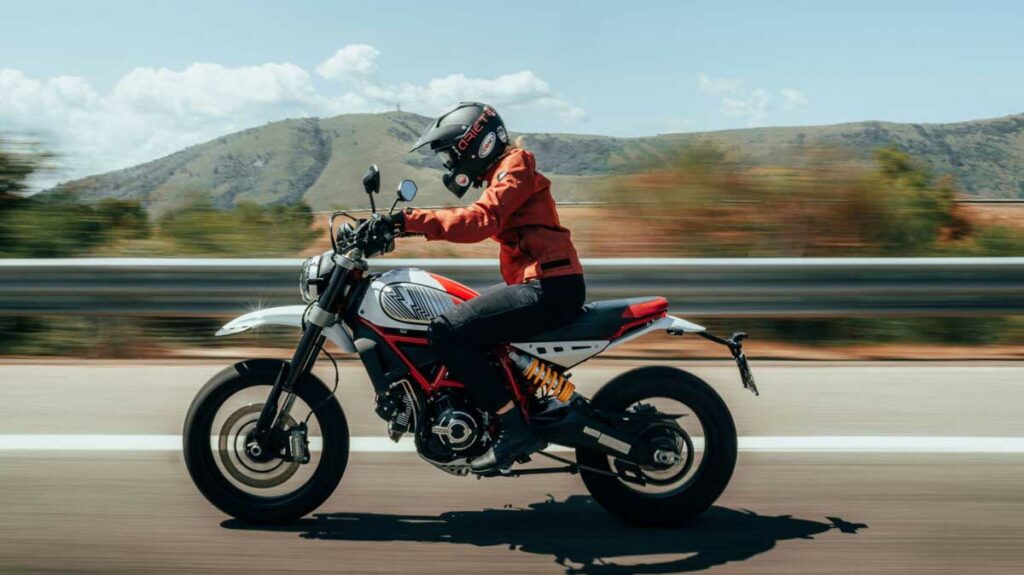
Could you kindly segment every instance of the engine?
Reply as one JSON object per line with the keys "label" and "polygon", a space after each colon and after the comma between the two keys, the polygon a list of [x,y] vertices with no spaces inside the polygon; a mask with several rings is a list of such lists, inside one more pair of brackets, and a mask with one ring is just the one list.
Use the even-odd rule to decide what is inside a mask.
{"label": "engine", "polygon": [[484,452],[490,441],[486,428],[485,415],[471,404],[462,390],[450,390],[442,392],[428,404],[422,428],[417,438],[420,455],[433,464],[450,473],[462,475],[468,472],[468,461]]}
{"label": "engine", "polygon": [[379,416],[388,422],[388,436],[396,442],[407,432],[415,433],[417,449],[421,457],[444,471],[458,475],[468,474],[468,462],[483,453],[490,442],[487,426],[486,414],[477,409],[465,396],[464,390],[458,389],[445,390],[425,401],[406,379],[392,384],[387,392],[378,396],[376,410]]}

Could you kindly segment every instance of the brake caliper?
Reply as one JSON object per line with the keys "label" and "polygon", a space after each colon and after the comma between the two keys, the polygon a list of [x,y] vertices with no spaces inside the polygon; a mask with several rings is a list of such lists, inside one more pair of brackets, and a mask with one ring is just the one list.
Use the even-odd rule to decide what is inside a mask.
{"label": "brake caliper", "polygon": [[308,431],[305,421],[297,425],[288,431],[288,446],[285,459],[290,462],[307,463],[310,461],[310,453],[308,445]]}

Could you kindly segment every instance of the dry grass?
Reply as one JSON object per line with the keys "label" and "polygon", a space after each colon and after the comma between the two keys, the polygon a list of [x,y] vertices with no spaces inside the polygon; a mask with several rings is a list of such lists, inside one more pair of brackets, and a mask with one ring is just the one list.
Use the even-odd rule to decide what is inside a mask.
{"label": "dry grass", "polygon": [[[572,230],[572,237],[580,256],[584,258],[637,257],[677,257],[685,255],[671,231],[678,227],[678,222],[671,212],[648,207],[639,210],[624,204],[578,206],[566,205],[558,207],[562,225]],[[386,257],[399,258],[497,258],[499,245],[489,240],[475,244],[453,244],[445,242],[432,242],[417,237],[400,239],[396,251]],[[981,227],[995,225],[1024,231],[1024,205],[1009,204],[989,205],[958,205],[958,211],[972,224]],[[314,224],[318,239],[302,253],[304,257],[330,249],[325,216],[318,216]],[[728,230],[717,230],[715,237],[725,245],[731,240]]]}
{"label": "dry grass", "polygon": [[1024,231],[1024,204],[963,204],[959,207],[964,211],[970,221],[976,225],[989,226],[1000,226]]}

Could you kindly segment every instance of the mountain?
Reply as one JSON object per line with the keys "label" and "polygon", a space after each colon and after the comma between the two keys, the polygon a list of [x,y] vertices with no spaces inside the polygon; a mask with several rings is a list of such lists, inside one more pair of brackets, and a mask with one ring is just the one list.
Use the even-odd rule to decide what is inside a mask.
{"label": "mountain", "polygon": [[[154,211],[163,211],[198,193],[210,195],[217,206],[225,207],[244,200],[268,204],[304,200],[317,210],[366,205],[360,182],[366,167],[374,162],[382,168],[385,201],[392,200],[391,188],[402,178],[414,179],[421,187],[418,205],[446,204],[454,199],[440,186],[440,166],[428,151],[406,152],[429,119],[415,114],[390,112],[286,120],[234,133],[138,166],[63,183],[58,189],[71,189],[87,200],[110,198],[136,199]],[[524,134],[526,146],[537,154],[540,169],[552,178],[557,199],[564,201],[594,200],[592,181],[605,174],[623,170],[637,163],[669,159],[688,146],[708,141],[727,150],[737,158],[756,163],[783,164],[801,147],[825,145],[847,150],[855,159],[868,160],[877,147],[894,144],[930,164],[937,174],[953,174],[966,193],[982,197],[1005,198],[1024,197],[1024,114],[1001,118],[950,124],[912,124],[865,122],[829,126],[762,128],[630,138],[561,134]]]}

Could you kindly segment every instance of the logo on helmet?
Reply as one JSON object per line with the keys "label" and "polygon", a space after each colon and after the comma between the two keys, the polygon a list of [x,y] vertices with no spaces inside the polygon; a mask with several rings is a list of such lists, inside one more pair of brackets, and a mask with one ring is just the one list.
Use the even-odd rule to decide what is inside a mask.
{"label": "logo on helmet", "polygon": [[467,187],[470,185],[470,181],[469,177],[465,174],[460,173],[455,176],[454,180],[456,184],[461,187]]}
{"label": "logo on helmet", "polygon": [[485,136],[479,148],[478,157],[482,159],[490,155],[494,148],[496,140],[496,136],[493,131]]}
{"label": "logo on helmet", "polygon": [[470,145],[483,130],[488,118],[498,116],[494,109],[488,106],[484,108],[483,113],[478,117],[459,141],[456,146],[460,152],[464,152],[468,149]]}
{"label": "logo on helmet", "polygon": [[499,125],[496,130],[497,137],[502,143],[507,144],[508,142],[508,137],[504,126]]}

